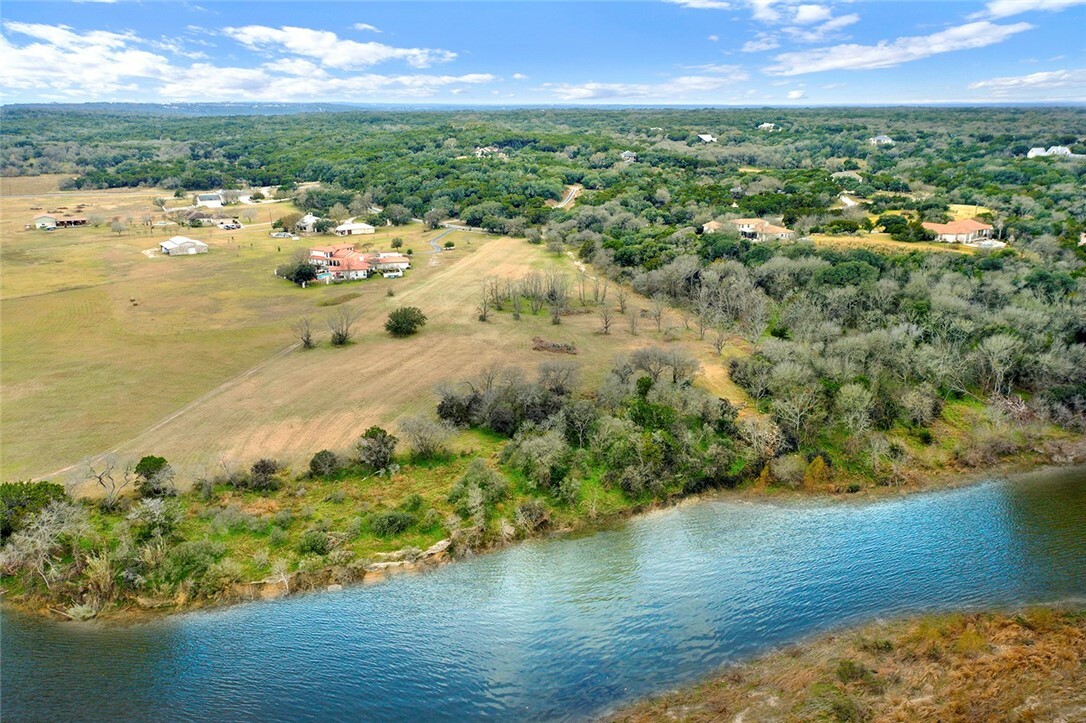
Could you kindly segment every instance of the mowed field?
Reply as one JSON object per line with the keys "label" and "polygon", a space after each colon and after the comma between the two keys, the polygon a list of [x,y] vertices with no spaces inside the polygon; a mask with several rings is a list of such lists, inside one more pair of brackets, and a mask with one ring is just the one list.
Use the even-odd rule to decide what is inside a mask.
{"label": "mowed field", "polygon": [[[138,227],[118,236],[106,226],[48,232],[22,230],[34,213],[28,206],[57,207],[57,198],[0,198],[0,335],[4,480],[37,477],[75,479],[86,458],[109,452],[124,460],[151,454],[166,456],[184,478],[225,463],[248,464],[262,456],[276,457],[298,468],[320,448],[347,449],[371,423],[393,428],[403,415],[433,412],[438,383],[468,377],[494,361],[531,371],[545,359],[578,360],[589,384],[605,375],[615,354],[662,341],[651,320],[639,318],[639,334],[632,335],[627,317],[647,303],[635,297],[607,336],[600,335],[598,315],[569,315],[556,327],[545,314],[514,321],[506,310],[482,324],[476,317],[480,283],[485,276],[518,277],[531,269],[561,268],[576,276],[573,262],[520,240],[457,232],[442,237],[457,243],[455,251],[434,253],[428,240],[439,235],[418,225],[383,229],[359,240],[380,251],[396,235],[414,252],[414,267],[405,277],[301,289],[273,276],[273,269],[298,249],[330,239],[271,239],[264,215],[279,216],[291,209],[285,204],[258,207],[257,223],[239,231]],[[161,190],[74,192],[59,205],[89,204],[85,212],[125,218],[156,214],[151,202]],[[743,402],[742,393],[727,379],[722,362],[741,349],[728,349],[722,361],[689,331],[678,340],[704,360],[702,383],[720,395]],[[419,306],[431,319],[420,335],[393,340],[382,328],[389,311],[401,305]],[[162,237],[180,233],[208,242],[212,250],[206,255],[172,258],[146,254]],[[345,348],[330,348],[324,320],[343,306],[358,313],[356,342]],[[321,345],[310,352],[297,349],[290,327],[301,316],[313,316]],[[532,337],[577,345],[576,357],[532,351]],[[667,326],[682,324],[674,312]]]}

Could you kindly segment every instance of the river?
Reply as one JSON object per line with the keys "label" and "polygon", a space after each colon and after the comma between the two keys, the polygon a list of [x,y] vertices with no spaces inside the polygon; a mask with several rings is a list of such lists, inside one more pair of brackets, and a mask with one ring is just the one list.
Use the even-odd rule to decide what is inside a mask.
{"label": "river", "polygon": [[131,625],[56,623],[5,611],[2,618],[2,709],[4,720],[461,720],[487,717],[506,720],[582,719],[708,674],[721,665],[834,628],[884,617],[934,610],[1005,606],[1086,598],[1086,469],[1080,468],[880,501],[764,503],[722,500],[690,504],[638,518],[589,536],[533,541],[425,573],[395,577],[387,583],[187,614]]}

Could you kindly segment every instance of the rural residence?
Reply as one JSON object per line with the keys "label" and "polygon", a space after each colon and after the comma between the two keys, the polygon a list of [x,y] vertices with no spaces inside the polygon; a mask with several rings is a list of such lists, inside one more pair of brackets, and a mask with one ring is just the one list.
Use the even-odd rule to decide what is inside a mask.
{"label": "rural residence", "polygon": [[1040,147],[1031,148],[1027,153],[1027,158],[1052,156],[1073,157],[1082,157],[1082,154],[1074,154],[1068,147],[1062,146],[1052,146],[1047,149]]}
{"label": "rural residence", "polygon": [[794,238],[795,232],[787,228],[775,225],[761,219],[753,218],[731,219],[729,223],[733,224],[739,231],[741,237],[754,241],[785,240]]}
{"label": "rural residence", "polygon": [[767,131],[773,131],[778,130],[778,126],[774,123],[770,122],[765,122],[760,124],[757,128],[758,130]]}
{"label": "rural residence", "polygon": [[195,205],[199,207],[214,208],[221,208],[224,204],[222,195],[217,193],[197,194]]}
{"label": "rural residence", "polygon": [[49,230],[60,228],[83,226],[87,225],[88,221],[85,217],[70,217],[72,216],[59,217],[49,214],[42,214],[34,217],[33,222],[33,228]]}
{"label": "rural residence", "polygon": [[992,226],[972,219],[967,219],[950,222],[945,224],[929,222],[921,223],[922,227],[935,233],[938,241],[948,243],[976,244],[991,238]]}
{"label": "rural residence", "polygon": [[400,277],[411,265],[408,257],[395,252],[363,253],[354,248],[354,244],[335,244],[324,246],[310,248],[309,262],[318,267],[317,279],[326,282],[367,279],[372,273],[380,273],[387,277]]}
{"label": "rural residence", "polygon": [[306,214],[295,224],[295,228],[299,231],[310,233],[315,233],[317,229],[317,224],[325,219],[311,214]]}
{"label": "rural residence", "polygon": [[890,137],[886,135],[877,135],[873,137],[868,139],[869,144],[878,146],[883,145],[894,145],[895,141]]}
{"label": "rural residence", "polygon": [[698,134],[698,138],[703,142],[708,143],[713,143],[717,142],[717,138],[710,134]]}
{"label": "rural residence", "polygon": [[637,161],[638,157],[636,152],[627,150],[620,153],[620,158],[622,161],[633,162]]}

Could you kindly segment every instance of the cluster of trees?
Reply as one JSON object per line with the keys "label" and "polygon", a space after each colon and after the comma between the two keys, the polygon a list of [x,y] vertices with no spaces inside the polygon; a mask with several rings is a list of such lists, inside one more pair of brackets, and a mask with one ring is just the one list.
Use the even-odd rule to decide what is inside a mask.
{"label": "cluster of trees", "polygon": [[536,378],[530,381],[519,368],[486,367],[476,378],[445,386],[439,391],[438,416],[452,426],[482,428],[511,439],[503,449],[502,462],[527,488],[551,496],[558,504],[579,504],[584,480],[595,477],[632,499],[659,497],[714,486],[733,486],[751,472],[767,450],[756,447],[758,421],[736,424],[737,408],[690,384],[699,364],[681,348],[648,347],[616,359],[610,374],[598,388],[586,391],[578,383],[578,367],[575,363],[547,362],[540,365]]}

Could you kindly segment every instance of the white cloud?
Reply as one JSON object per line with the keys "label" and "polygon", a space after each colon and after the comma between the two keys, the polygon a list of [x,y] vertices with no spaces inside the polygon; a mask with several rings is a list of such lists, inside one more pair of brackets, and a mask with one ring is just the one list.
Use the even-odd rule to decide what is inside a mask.
{"label": "white cloud", "polygon": [[402,60],[412,67],[425,68],[437,62],[446,62],[455,58],[456,54],[450,51],[436,49],[398,48],[375,42],[359,42],[341,39],[334,32],[287,26],[279,28],[251,25],[242,27],[228,27],[223,29],[224,34],[251,49],[276,49],[319,60],[324,66],[344,70],[357,69],[392,60]]}
{"label": "white cloud", "polygon": [[673,102],[687,99],[692,95],[698,95],[721,89],[735,82],[747,79],[748,75],[742,71],[730,76],[681,76],[657,84],[625,83],[603,83],[591,82],[579,84],[557,83],[546,83],[542,86],[563,101],[580,102],[602,100],[620,100],[624,99],[661,102]]}
{"label": "white cloud", "polygon": [[730,74],[740,76],[747,77],[747,73],[739,66],[735,65],[713,64],[701,64],[703,65],[682,66],[688,70],[693,70],[705,73],[722,74]]}
{"label": "white cloud", "polygon": [[26,45],[17,45],[4,36],[0,36],[0,57],[4,57],[3,84],[6,90],[30,90],[60,93],[68,96],[94,99],[133,88],[133,80],[167,77],[171,71],[171,65],[164,56],[134,47],[140,40],[131,34],[102,31],[77,32],[66,26],[5,21],[2,26],[8,33],[33,39]]}
{"label": "white cloud", "polygon": [[796,100],[805,97],[805,91],[801,90],[792,90],[787,93],[787,98],[790,100]]}
{"label": "white cloud", "polygon": [[1058,96],[1066,96],[1068,92],[1086,94],[1086,68],[1032,73],[1024,76],[998,77],[969,84],[969,90],[987,90],[995,96],[1012,96],[1016,99],[1030,100],[1039,99],[1035,96],[1052,96],[1048,91],[1059,90]]}
{"label": "white cloud", "polygon": [[779,40],[774,36],[764,33],[759,33],[754,39],[749,41],[742,46],[741,50],[746,53],[761,52],[778,48],[780,44]]}
{"label": "white cloud", "polygon": [[528,79],[529,76],[525,75],[527,74],[520,73],[514,73],[511,77],[515,80],[524,80]]}
{"label": "white cloud", "polygon": [[257,68],[223,67],[199,63],[190,69],[190,74],[215,78],[214,84],[197,84],[186,78],[171,79],[157,90],[161,96],[173,100],[281,100],[285,98],[348,101],[383,99],[411,100],[430,97],[450,85],[477,85],[495,81],[495,76],[488,74],[468,74],[459,76],[418,74],[396,75],[363,74],[343,77],[300,75],[289,75],[273,64]]}
{"label": "white cloud", "polygon": [[819,5],[807,4],[794,7],[794,13],[793,22],[801,25],[822,22],[830,19],[832,15],[831,10],[827,7]]}
{"label": "white cloud", "polygon": [[694,9],[703,9],[724,10],[733,8],[732,3],[724,0],[665,0],[665,2],[679,5],[683,7]]}
{"label": "white cloud", "polygon": [[997,19],[1032,11],[1061,11],[1070,7],[1086,4],[1086,0],[991,0],[987,5],[985,11],[974,14],[973,18],[985,17]]}
{"label": "white cloud", "polygon": [[353,29],[361,31],[368,32],[381,33],[382,31],[375,26],[371,24],[365,23],[356,23],[352,25]]}
{"label": "white cloud", "polygon": [[812,28],[790,27],[784,28],[784,32],[789,35],[792,39],[800,42],[815,43],[823,41],[829,36],[842,29],[859,21],[861,17],[857,14],[850,14],[834,18]]}
{"label": "white cloud", "polygon": [[712,34],[706,37],[711,42],[718,42],[719,40],[719,36],[715,34]]}
{"label": "white cloud", "polygon": [[762,22],[771,23],[778,23],[781,19],[781,14],[772,6],[777,0],[748,0],[754,19]]}
{"label": "white cloud", "polygon": [[862,70],[893,67],[905,63],[948,52],[985,47],[1002,41],[1016,34],[1035,27],[1027,23],[1001,25],[981,21],[947,29],[927,36],[902,37],[891,42],[881,41],[875,45],[845,44],[806,51],[784,53],[776,56],[776,63],[764,70],[772,75],[795,75],[832,70]]}

